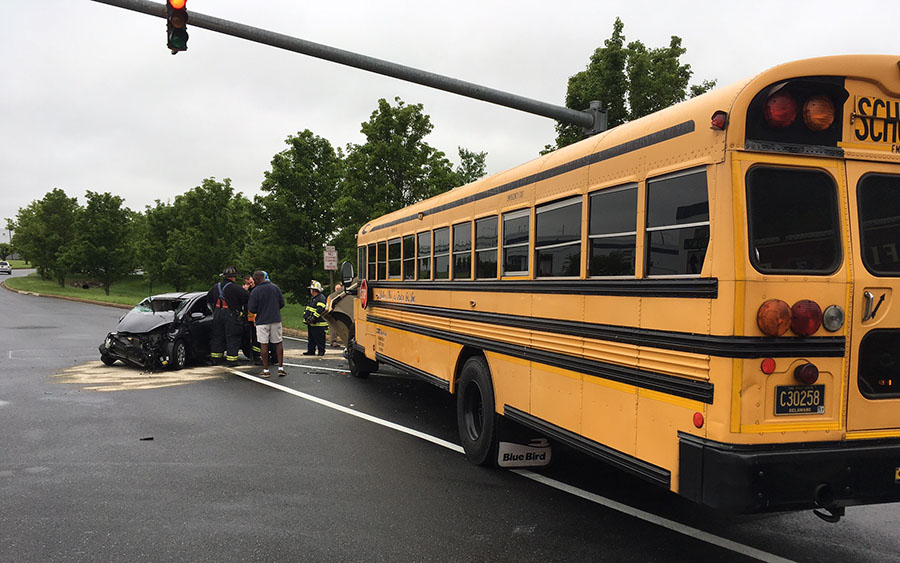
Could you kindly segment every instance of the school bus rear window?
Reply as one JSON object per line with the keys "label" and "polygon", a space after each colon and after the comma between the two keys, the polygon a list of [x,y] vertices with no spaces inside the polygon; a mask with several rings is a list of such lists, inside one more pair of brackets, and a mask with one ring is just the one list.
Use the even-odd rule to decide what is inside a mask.
{"label": "school bus rear window", "polygon": [[867,269],[875,275],[896,277],[900,272],[900,176],[894,175],[871,174],[866,176],[860,181],[858,191],[861,239],[863,261]]}
{"label": "school bus rear window", "polygon": [[832,274],[840,264],[841,257],[835,183],[830,175],[820,170],[756,166],[747,173],[747,197],[749,221],[750,262],[761,273],[795,273]]}

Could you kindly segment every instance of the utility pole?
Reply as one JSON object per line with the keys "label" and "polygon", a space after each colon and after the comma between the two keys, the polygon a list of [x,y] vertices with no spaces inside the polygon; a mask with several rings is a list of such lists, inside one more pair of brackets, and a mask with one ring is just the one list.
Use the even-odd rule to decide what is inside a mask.
{"label": "utility pole", "polygon": [[[261,29],[203,14],[192,12],[189,17],[191,26],[207,29],[216,32],[326,60],[344,65],[442,90],[533,114],[551,118],[561,122],[581,126],[586,136],[606,130],[606,110],[602,108],[600,102],[592,102],[591,107],[584,111],[580,111],[543,102],[384,60]],[[145,0],[92,0],[102,3],[163,18],[167,17],[166,5]]]}

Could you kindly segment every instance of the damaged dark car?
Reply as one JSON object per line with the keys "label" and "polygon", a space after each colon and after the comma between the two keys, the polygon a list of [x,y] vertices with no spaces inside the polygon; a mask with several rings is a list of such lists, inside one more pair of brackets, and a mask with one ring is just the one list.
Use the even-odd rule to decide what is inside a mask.
{"label": "damaged dark car", "polygon": [[166,368],[179,370],[190,362],[206,358],[209,354],[209,343],[212,324],[212,312],[206,300],[206,292],[170,293],[147,297],[121,318],[114,331],[110,332],[99,347],[101,361],[108,366],[118,361],[152,371]]}

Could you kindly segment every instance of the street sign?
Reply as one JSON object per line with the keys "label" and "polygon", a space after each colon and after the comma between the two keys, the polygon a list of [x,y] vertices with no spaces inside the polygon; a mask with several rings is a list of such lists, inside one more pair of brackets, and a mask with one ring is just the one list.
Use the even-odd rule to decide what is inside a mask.
{"label": "street sign", "polygon": [[338,255],[336,250],[334,246],[326,246],[324,253],[324,269],[327,271],[334,271],[338,269],[337,263],[338,261]]}

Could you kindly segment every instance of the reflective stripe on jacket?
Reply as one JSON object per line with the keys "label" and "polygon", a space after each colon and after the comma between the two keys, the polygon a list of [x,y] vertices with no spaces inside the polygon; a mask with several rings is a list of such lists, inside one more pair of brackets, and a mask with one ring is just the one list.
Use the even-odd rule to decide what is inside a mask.
{"label": "reflective stripe on jacket", "polygon": [[304,320],[308,326],[327,327],[328,323],[324,320],[323,315],[325,311],[327,301],[325,297],[322,293],[319,293],[310,299],[305,309]]}

